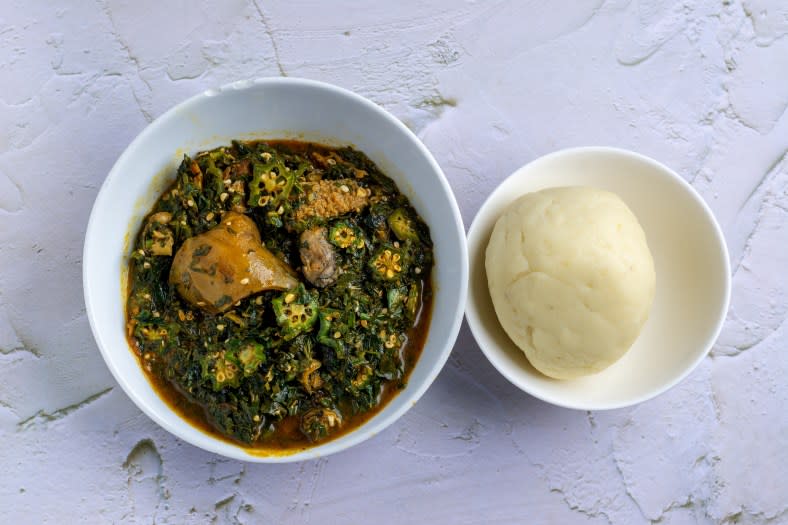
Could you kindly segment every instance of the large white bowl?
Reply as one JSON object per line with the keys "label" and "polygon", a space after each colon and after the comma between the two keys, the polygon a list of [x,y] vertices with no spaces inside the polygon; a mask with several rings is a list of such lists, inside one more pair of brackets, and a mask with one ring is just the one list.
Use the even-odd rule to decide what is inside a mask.
{"label": "large white bowl", "polygon": [[[147,415],[170,432],[199,447],[231,458],[263,462],[287,462],[319,457],[345,449],[377,434],[405,413],[429,387],[445,363],[458,334],[466,298],[468,274],[467,246],[461,217],[454,196],[438,164],[418,138],[397,119],[367,99],[343,89],[315,81],[277,78],[238,82],[200,94],[174,107],[148,126],[121,155],[104,182],[93,207],[86,234],[83,259],[83,284],[88,318],[103,358],[122,389]],[[294,138],[336,145],[351,144],[368,155],[399,187],[430,227],[435,252],[433,315],[425,347],[406,387],[380,412],[355,431],[325,444],[289,455],[262,456],[213,437],[185,422],[157,395],[141,369],[125,338],[124,305],[125,301],[127,257],[141,221],[165,187],[171,183],[183,154],[227,144],[234,138]]]}
{"label": "large white bowl", "polygon": [[[560,406],[589,410],[620,408],[647,400],[669,389],[688,375],[705,356],[716,339],[724,321],[730,298],[730,269],[724,237],[709,208],[689,184],[667,167],[645,156],[614,148],[593,147],[563,150],[538,159],[519,169],[494,190],[482,206],[468,233],[471,277],[466,316],[473,335],[490,362],[512,383],[535,397]],[[655,300],[647,323],[631,348],[619,361],[600,373],[573,380],[557,380],[546,377],[531,366],[524,354],[505,333],[496,316],[489,293],[485,265],[485,252],[494,224],[510,203],[525,193],[561,186],[588,186],[616,192],[633,211],[643,228],[654,260],[657,280]]]}

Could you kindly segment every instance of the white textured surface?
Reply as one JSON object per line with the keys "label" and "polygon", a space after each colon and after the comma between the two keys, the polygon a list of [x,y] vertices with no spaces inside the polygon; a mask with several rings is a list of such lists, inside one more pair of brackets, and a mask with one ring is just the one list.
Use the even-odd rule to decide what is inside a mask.
{"label": "white textured surface", "polygon": [[[587,0],[483,2],[400,2],[374,9],[361,2],[253,2],[249,0],[174,2],[164,11],[155,0],[87,0],[64,7],[52,2],[7,0],[0,9],[0,352],[0,510],[8,523],[76,521],[150,523],[368,522],[503,523],[788,523],[788,354],[788,229],[788,3],[781,0],[624,1]],[[725,230],[734,269],[732,306],[722,336],[710,355],[685,382],[659,398],[630,409],[588,414],[551,407],[522,394],[492,370],[465,328],[446,367],[428,393],[403,419],[375,438],[347,452],[318,461],[282,466],[248,465],[216,457],[174,439],[140,413],[114,383],[99,356],[85,318],[80,275],[82,239],[91,204],[113,161],[148,121],[188,95],[237,79],[280,74],[325,80],[355,90],[386,107],[415,130],[437,157],[455,190],[467,224],[497,182],[533,157],[567,146],[598,144],[634,149],[670,165],[691,182],[709,202]]]}

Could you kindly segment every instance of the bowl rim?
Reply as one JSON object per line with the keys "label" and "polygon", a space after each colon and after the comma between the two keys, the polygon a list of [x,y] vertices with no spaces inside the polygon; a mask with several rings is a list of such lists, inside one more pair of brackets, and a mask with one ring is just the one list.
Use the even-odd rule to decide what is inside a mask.
{"label": "bowl rim", "polygon": [[[146,125],[126,147],[113,165],[99,189],[91,210],[86,229],[82,254],[82,267],[83,295],[91,331],[104,361],[117,383],[137,407],[158,425],[176,437],[196,447],[228,458],[257,463],[286,463],[315,459],[337,453],[357,445],[382,431],[399,419],[417,402],[432,384],[444,366],[456,342],[461,327],[467,297],[469,265],[467,240],[461,213],[455,196],[444,173],[432,154],[414,132],[384,108],[351,90],[321,81],[294,77],[262,77],[231,82],[214,89],[207,89],[176,104]],[[177,420],[170,421],[160,417],[139,398],[112,357],[114,352],[104,340],[103,331],[94,318],[94,305],[91,298],[97,293],[90,279],[90,267],[89,247],[95,243],[99,204],[107,198],[106,188],[120,175],[120,168],[144,140],[166,121],[176,114],[198,104],[205,99],[229,91],[241,91],[276,86],[304,87],[329,92],[348,99],[371,111],[392,125],[415,146],[436,177],[450,207],[455,228],[451,233],[458,241],[462,259],[457,262],[461,276],[459,287],[459,299],[448,327],[447,338],[441,343],[434,343],[442,349],[434,364],[427,372],[426,379],[409,392],[407,400],[385,417],[378,419],[379,413],[348,433],[328,442],[291,453],[267,455],[249,453],[247,448],[217,438],[198,429],[203,442],[181,433],[180,427],[191,424],[170,408]],[[406,395],[404,390],[398,396]]]}
{"label": "bowl rim", "polygon": [[651,157],[626,149],[608,146],[581,146],[561,149],[536,158],[518,168],[500,182],[490,193],[479,208],[468,230],[469,254],[471,249],[478,250],[481,243],[480,220],[483,210],[489,207],[494,199],[504,188],[511,179],[521,176],[523,172],[539,164],[552,161],[559,157],[588,154],[601,154],[616,155],[646,164],[668,176],[680,185],[699,207],[710,224],[716,240],[719,244],[724,274],[724,299],[719,308],[719,314],[712,332],[707,340],[705,349],[678,375],[658,388],[653,389],[626,401],[588,404],[570,401],[562,397],[539,391],[535,391],[528,382],[519,380],[515,375],[499,358],[500,348],[491,341],[478,313],[477,304],[473,301],[474,295],[470,293],[466,303],[465,316],[471,332],[479,347],[493,367],[515,386],[529,395],[553,405],[574,410],[611,410],[633,406],[652,399],[666,392],[684,380],[689,374],[693,372],[710,351],[723,328],[730,305],[732,281],[729,253],[723,232],[711,209],[695,188],[675,171]]}

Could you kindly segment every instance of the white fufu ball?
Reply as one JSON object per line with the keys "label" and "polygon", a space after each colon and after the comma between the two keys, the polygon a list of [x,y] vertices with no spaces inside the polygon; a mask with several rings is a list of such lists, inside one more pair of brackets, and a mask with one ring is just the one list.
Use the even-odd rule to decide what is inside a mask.
{"label": "white fufu ball", "polygon": [[553,378],[569,379],[599,372],[617,361],[632,345],[647,319],[654,297],[656,280],[653,260],[643,231],[634,214],[616,194],[588,187],[562,187],[526,194],[513,202],[495,224],[486,252],[486,270],[490,293],[498,319],[509,337],[521,348],[532,365],[542,373]]}

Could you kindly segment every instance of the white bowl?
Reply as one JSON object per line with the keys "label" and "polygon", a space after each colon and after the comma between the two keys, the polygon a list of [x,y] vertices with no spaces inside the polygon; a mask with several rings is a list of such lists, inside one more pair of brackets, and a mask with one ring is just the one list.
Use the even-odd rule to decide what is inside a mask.
{"label": "white bowl", "polygon": [[[724,237],[709,208],[693,188],[672,170],[645,156],[613,148],[591,147],[562,150],[538,159],[519,169],[496,188],[481,207],[468,233],[471,278],[466,315],[470,328],[480,347],[492,364],[512,383],[531,395],[553,404],[570,408],[592,410],[620,408],[648,400],[674,386],[689,374],[705,356],[718,336],[726,314],[730,297],[730,269]],[[557,380],[546,377],[531,366],[524,354],[509,338],[500,325],[489,294],[485,266],[485,252],[494,224],[509,204],[524,193],[560,186],[588,186],[616,192],[635,213],[644,230],[655,264],[657,282],[655,299],[649,318],[640,335],[628,352],[617,362],[602,372],[574,380]]]}
{"label": "white bowl", "polygon": [[[462,221],[454,196],[438,164],[418,138],[397,119],[367,99],[343,89],[315,81],[276,78],[239,82],[200,94],[174,107],[144,129],[118,159],[105,181],[94,204],[86,234],[83,259],[83,284],[88,317],[96,340],[107,365],[125,392],[147,415],[170,432],[199,447],[231,458],[263,462],[287,462],[319,457],[345,449],[375,435],[404,414],[429,387],[445,363],[458,334],[466,298],[468,273],[467,247]],[[173,180],[183,154],[227,144],[233,138],[293,138],[335,145],[351,144],[368,155],[396,183],[430,227],[435,252],[433,316],[425,346],[406,387],[384,409],[359,428],[326,444],[288,455],[265,456],[212,437],[183,420],[153,390],[126,341],[124,313],[127,257],[142,219],[166,186]]]}

